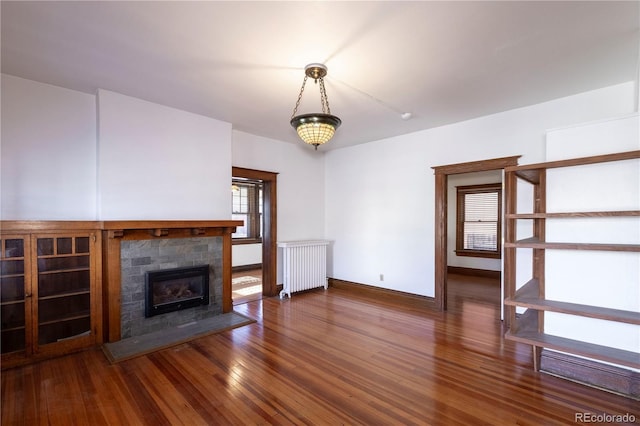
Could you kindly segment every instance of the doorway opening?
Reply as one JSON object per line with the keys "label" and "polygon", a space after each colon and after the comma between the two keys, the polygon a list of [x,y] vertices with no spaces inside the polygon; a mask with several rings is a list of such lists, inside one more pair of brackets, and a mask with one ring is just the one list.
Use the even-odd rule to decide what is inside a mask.
{"label": "doorway opening", "polygon": [[[277,179],[277,173],[237,167],[232,167],[232,191],[238,190],[243,193],[242,197],[236,196],[236,201],[241,204],[245,203],[233,216],[245,221],[245,225],[237,237],[232,239],[232,259],[235,264],[237,258],[240,264],[233,265],[232,284],[232,300],[234,305],[252,300],[259,299],[263,296],[270,297],[278,294],[276,282],[277,242],[277,193],[276,189]],[[242,255],[245,260],[241,259],[240,253],[244,245],[245,250]]]}
{"label": "doorway opening", "polygon": [[232,303],[234,305],[262,299],[262,253],[263,217],[263,185],[262,180],[233,176],[232,181],[232,220],[242,220],[243,225],[238,227],[232,235]]}
{"label": "doorway opening", "polygon": [[520,156],[508,157],[486,160],[433,167],[435,176],[435,261],[434,265],[435,283],[435,305],[438,310],[447,310],[447,296],[448,290],[447,279],[449,246],[448,241],[448,181],[452,175],[475,172],[484,172],[494,170],[502,171],[505,167],[517,165]]}
{"label": "doorway opening", "polygon": [[232,305],[237,305],[253,301],[262,299],[263,294],[262,275],[262,265],[260,264],[255,267],[250,269],[237,269],[232,272]]}
{"label": "doorway opening", "polygon": [[501,271],[502,267],[501,254],[502,212],[502,170],[486,171],[449,175],[447,185],[447,199],[449,200],[447,208],[447,242],[449,249],[447,253],[447,309],[462,312],[474,311],[478,314],[489,315],[501,319]]}

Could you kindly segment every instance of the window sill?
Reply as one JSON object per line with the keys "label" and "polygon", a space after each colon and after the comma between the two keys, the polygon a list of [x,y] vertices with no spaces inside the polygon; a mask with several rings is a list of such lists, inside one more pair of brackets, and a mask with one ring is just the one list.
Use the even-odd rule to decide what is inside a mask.
{"label": "window sill", "polygon": [[501,253],[490,252],[477,250],[455,250],[456,256],[477,257],[496,259],[501,259]]}
{"label": "window sill", "polygon": [[236,245],[255,244],[261,244],[263,239],[259,238],[234,238],[236,239],[232,239],[232,245]]}

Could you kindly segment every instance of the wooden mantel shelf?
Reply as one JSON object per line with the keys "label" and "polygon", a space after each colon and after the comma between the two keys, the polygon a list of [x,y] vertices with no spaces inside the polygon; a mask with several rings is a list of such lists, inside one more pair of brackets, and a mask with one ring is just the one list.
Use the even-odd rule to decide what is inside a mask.
{"label": "wooden mantel shelf", "polygon": [[130,220],[126,221],[107,221],[101,222],[101,228],[106,234],[107,238],[139,239],[158,238],[170,238],[194,236],[212,236],[229,235],[236,231],[236,227],[243,226],[243,221],[235,220],[219,220],[209,221],[195,220],[191,221],[177,220]]}
{"label": "wooden mantel shelf", "polygon": [[15,220],[4,220],[0,222],[0,226],[3,231],[46,231],[53,230],[57,231],[62,230],[88,229],[105,230],[142,230],[165,229],[200,229],[237,227],[243,225],[243,221],[235,220],[137,220],[115,221],[75,221]]}
{"label": "wooden mantel shelf", "polygon": [[148,220],[129,220],[125,221],[107,221],[101,222],[101,229],[106,230],[118,230],[122,229],[129,230],[171,229],[183,229],[190,228],[194,229],[203,228],[222,228],[242,226],[244,221],[234,220]]}

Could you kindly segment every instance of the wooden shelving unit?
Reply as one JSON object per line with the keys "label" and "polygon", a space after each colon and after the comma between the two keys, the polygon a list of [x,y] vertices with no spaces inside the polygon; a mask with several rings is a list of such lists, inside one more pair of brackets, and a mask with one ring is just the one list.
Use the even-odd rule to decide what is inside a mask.
{"label": "wooden shelving unit", "polygon": [[[640,210],[603,211],[546,212],[547,169],[629,160],[640,158],[640,151],[619,153],[505,168],[505,299],[506,319],[509,329],[505,335],[507,339],[533,345],[534,369],[539,370],[541,348],[547,348],[633,368],[640,368],[640,354],[633,352],[552,335],[546,333],[544,324],[545,312],[552,312],[621,323],[640,325],[640,312],[615,309],[605,307],[550,300],[546,299],[545,282],[545,262],[546,250],[579,250],[621,252],[640,252],[640,244],[618,244],[559,242],[546,242],[546,219],[570,220],[577,218],[617,218],[640,217]],[[532,249],[532,278],[516,291],[516,253],[517,249]],[[517,189],[519,179],[533,185],[533,213],[517,213]],[[533,221],[532,235],[524,239],[516,240],[517,222],[521,220]],[[516,308],[525,308],[524,314],[516,315]]]}
{"label": "wooden shelving unit", "polygon": [[65,353],[91,346],[101,341],[101,293],[99,287],[101,249],[100,232],[96,229],[82,229],[83,225],[89,228],[96,227],[92,222],[74,222],[71,230],[65,230],[66,222],[56,223],[47,222],[42,225],[25,223],[30,226],[21,227],[22,222],[3,222],[0,255],[0,282],[2,317],[1,327],[2,343],[2,368],[28,363],[32,360]]}

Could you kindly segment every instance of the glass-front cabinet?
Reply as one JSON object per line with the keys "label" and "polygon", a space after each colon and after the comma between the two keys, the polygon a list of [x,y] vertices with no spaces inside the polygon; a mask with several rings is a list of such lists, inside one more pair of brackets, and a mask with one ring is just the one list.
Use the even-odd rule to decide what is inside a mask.
{"label": "glass-front cabinet", "polygon": [[98,302],[96,284],[96,263],[97,231],[79,232],[51,233],[21,235],[1,235],[1,273],[0,277],[1,305],[1,350],[3,363],[50,353],[63,353],[94,344],[96,340],[96,327]]}

